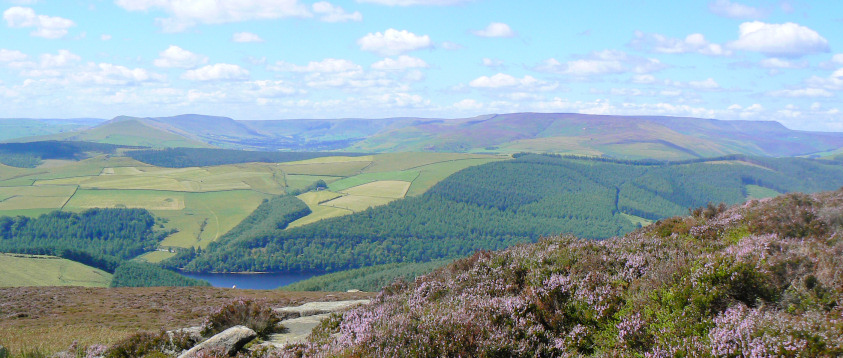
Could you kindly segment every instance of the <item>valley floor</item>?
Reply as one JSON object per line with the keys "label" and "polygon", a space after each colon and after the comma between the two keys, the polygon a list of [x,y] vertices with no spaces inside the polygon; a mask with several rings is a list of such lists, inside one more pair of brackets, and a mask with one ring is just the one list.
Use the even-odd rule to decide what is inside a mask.
{"label": "valley floor", "polygon": [[111,344],[139,331],[158,331],[199,325],[208,314],[222,305],[236,298],[247,298],[263,301],[274,307],[293,306],[316,301],[333,301],[367,299],[373,297],[373,293],[290,292],[270,290],[245,290],[203,287],[185,288],[178,287],[134,288],[35,287],[18,287],[14,288],[0,288],[0,343],[14,352],[22,350],[30,351],[55,352],[67,349],[74,341],[81,345],[98,344]]}

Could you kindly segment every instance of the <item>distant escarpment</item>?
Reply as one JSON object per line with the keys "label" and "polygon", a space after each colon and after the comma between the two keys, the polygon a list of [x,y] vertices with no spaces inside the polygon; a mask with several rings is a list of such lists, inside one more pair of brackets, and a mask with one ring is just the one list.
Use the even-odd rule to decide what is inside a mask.
{"label": "distant escarpment", "polygon": [[646,357],[841,356],[843,348],[843,189],[814,195],[792,194],[730,207],[712,205],[695,210],[691,216],[666,219],[622,237],[596,241],[567,236],[546,238],[537,243],[520,245],[498,252],[479,252],[410,283],[397,283],[388,287],[369,305],[332,317],[313,333],[309,342],[274,354],[281,356],[485,356],[489,357],[626,356]]}

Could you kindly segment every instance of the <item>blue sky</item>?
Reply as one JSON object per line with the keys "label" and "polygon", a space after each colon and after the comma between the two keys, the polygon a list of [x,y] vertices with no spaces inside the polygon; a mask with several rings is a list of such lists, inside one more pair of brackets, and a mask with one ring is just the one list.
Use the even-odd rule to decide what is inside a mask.
{"label": "blue sky", "polygon": [[662,115],[730,119],[775,120],[795,129],[843,131],[843,30],[843,1],[598,1],[394,0],[0,0],[3,17],[0,35],[0,117],[66,118],[70,117],[159,116],[193,113],[229,116],[236,119],[258,119],[419,116],[424,117],[465,117],[483,114],[533,111],[631,115]]}

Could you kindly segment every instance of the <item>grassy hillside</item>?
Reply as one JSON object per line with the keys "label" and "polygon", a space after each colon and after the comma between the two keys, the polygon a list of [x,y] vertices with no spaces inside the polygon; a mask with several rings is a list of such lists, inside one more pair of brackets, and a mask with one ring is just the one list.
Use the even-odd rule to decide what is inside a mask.
{"label": "grassy hillside", "polygon": [[398,283],[384,289],[373,303],[335,316],[315,330],[306,344],[286,348],[275,356],[339,356],[386,357],[401,355],[430,357],[463,356],[549,357],[554,356],[688,356],[711,357],[788,356],[830,357],[843,355],[843,336],[839,320],[843,295],[839,269],[843,263],[842,223],[843,190],[815,195],[793,194],[762,202],[755,201],[723,211],[715,209],[696,211],[693,216],[668,219],[623,237],[600,241],[584,240],[569,236],[547,238],[535,244],[517,246],[501,252],[479,252],[411,283]]}
{"label": "grassy hillside", "polygon": [[14,254],[0,253],[0,287],[41,286],[74,286],[97,287],[108,287],[112,279],[112,275],[105,271],[73,261],[53,256]]}
{"label": "grassy hillside", "polygon": [[[605,238],[626,233],[651,221],[688,212],[688,208],[698,207],[711,202],[733,204],[743,202],[750,197],[776,192],[806,191],[813,192],[838,188],[843,184],[843,167],[822,160],[733,157],[680,163],[644,162],[629,162],[541,155],[525,155],[509,161],[500,161],[465,169],[440,182],[424,194],[344,216],[333,217],[331,212],[311,210],[325,219],[305,225],[291,224],[289,229],[240,241],[236,245],[212,244],[183,268],[195,271],[308,271],[327,272],[397,262],[422,262],[441,258],[467,255],[479,249],[501,249],[517,243],[533,241],[544,235],[570,233],[587,238]],[[312,208],[334,203],[339,207],[358,209],[353,192],[340,198],[338,193],[325,192],[301,197]]]}

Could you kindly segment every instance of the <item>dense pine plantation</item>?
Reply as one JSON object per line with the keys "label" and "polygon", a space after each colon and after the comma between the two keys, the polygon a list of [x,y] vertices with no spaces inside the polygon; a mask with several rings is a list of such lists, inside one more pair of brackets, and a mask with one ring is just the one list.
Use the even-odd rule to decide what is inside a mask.
{"label": "dense pine plantation", "polygon": [[363,154],[336,152],[287,152],[251,151],[228,149],[190,148],[169,148],[165,149],[151,149],[128,151],[126,155],[141,162],[161,167],[180,168],[190,167],[209,166],[255,162],[275,163],[295,161],[331,156],[358,156]]}
{"label": "dense pine plantation", "polygon": [[114,154],[117,148],[133,148],[135,147],[121,146],[109,144],[86,142],[48,141],[36,141],[38,142],[14,143],[0,143],[0,163],[14,167],[29,168],[34,168],[42,163],[46,159],[77,160],[87,158],[91,153]]}
{"label": "dense pine plantation", "polygon": [[623,213],[654,219],[687,213],[688,208],[703,206],[710,202],[733,204],[747,200],[746,185],[758,185],[781,192],[799,191],[810,192],[835,189],[843,185],[843,168],[832,162],[815,160],[733,157],[678,163],[611,161],[541,155],[522,155],[513,160],[468,168],[442,181],[422,196],[409,198],[351,215],[322,221],[294,229],[255,234],[236,240],[221,240],[193,259],[181,255],[176,265],[191,271],[228,271],[325,272],[397,262],[422,262],[442,258],[465,256],[477,250],[498,250],[520,243],[536,241],[540,236],[569,233],[585,238],[601,239],[623,234],[637,228]]}
{"label": "dense pine plantation", "polygon": [[169,233],[154,231],[155,218],[145,209],[91,209],[81,213],[55,211],[35,218],[22,217],[0,217],[0,252],[34,253],[29,251],[38,249],[55,250],[69,249],[86,251],[91,253],[112,256],[122,259],[129,259],[146,252],[155,250],[158,243]]}
{"label": "dense pine plantation", "polygon": [[110,287],[143,287],[166,286],[211,286],[207,281],[198,280],[186,277],[174,272],[149,263],[132,261],[128,261],[121,264],[114,272]]}

